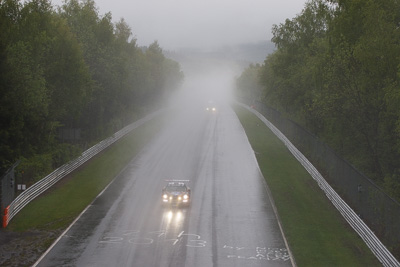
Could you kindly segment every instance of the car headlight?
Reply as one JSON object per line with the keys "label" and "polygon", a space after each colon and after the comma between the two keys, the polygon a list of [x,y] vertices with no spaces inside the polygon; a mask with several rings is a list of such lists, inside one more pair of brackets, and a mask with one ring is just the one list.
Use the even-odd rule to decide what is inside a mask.
{"label": "car headlight", "polygon": [[215,109],[217,108],[212,108],[213,111],[217,110]]}
{"label": "car headlight", "polygon": [[188,195],[184,195],[183,197],[186,201],[188,199]]}
{"label": "car headlight", "polygon": [[178,200],[182,200],[182,197],[180,196],[179,195]]}
{"label": "car headlight", "polygon": [[165,193],[163,196],[164,199],[167,199],[168,197],[167,193],[166,195]]}

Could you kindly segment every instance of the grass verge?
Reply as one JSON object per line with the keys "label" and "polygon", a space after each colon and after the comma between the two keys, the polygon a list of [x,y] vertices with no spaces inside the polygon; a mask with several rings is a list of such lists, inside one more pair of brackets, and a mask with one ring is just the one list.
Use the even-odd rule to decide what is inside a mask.
{"label": "grass verge", "polygon": [[162,127],[161,116],[142,125],[88,162],[82,167],[63,179],[56,185],[30,203],[13,218],[7,228],[7,231],[12,231],[55,230],[62,228],[66,228],[94,199],[115,177],[133,158],[144,146]]}
{"label": "grass verge", "polygon": [[381,266],[379,262],[362,240],[348,224],[324,194],[313,179],[278,138],[272,133],[266,125],[253,114],[240,106],[234,104],[233,108],[245,130],[253,149],[256,153],[256,157],[262,173],[272,193],[284,231],[285,235],[298,266]]}

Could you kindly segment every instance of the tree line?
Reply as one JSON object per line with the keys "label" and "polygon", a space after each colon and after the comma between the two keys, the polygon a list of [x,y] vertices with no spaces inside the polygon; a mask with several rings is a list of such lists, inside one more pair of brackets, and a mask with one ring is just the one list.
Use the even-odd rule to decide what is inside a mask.
{"label": "tree line", "polygon": [[323,140],[393,197],[400,202],[400,11],[400,2],[396,0],[309,0],[300,14],[272,28],[273,38],[276,50],[268,56],[262,65],[250,65],[237,80],[237,89],[239,94],[248,98],[257,99],[282,112],[289,118],[302,125]]}
{"label": "tree line", "polygon": [[[106,137],[138,118],[140,113],[152,106],[182,82],[183,74],[178,63],[165,57],[161,48],[156,41],[147,47],[138,47],[129,25],[122,19],[113,24],[111,12],[100,16],[94,0],[66,0],[61,7],[56,8],[52,6],[49,0],[32,0],[24,2],[17,0],[1,0],[0,6],[0,168],[3,172],[16,161],[22,159],[19,169],[25,172],[26,179],[30,180],[39,178],[76,156],[85,148]],[[69,137],[73,133],[74,138]]]}

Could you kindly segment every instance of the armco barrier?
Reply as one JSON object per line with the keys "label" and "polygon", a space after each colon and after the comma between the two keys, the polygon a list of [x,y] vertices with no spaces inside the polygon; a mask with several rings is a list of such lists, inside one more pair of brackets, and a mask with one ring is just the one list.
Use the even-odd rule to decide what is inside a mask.
{"label": "armco barrier", "polygon": [[161,113],[163,110],[159,110],[150,114],[143,118],[125,127],[110,137],[104,140],[83,152],[81,156],[63,165],[30,187],[13,200],[9,206],[5,209],[3,219],[3,227],[5,228],[13,217],[30,202],[64,177],[82,165],[93,157],[130,132],[144,123],[150,120]]}
{"label": "armco barrier", "polygon": [[385,266],[400,266],[399,262],[388,250],[370,229],[348,205],[343,200],[325,180],[322,176],[307,159],[279,130],[261,114],[257,111],[244,104],[238,103],[238,104],[247,109],[258,117],[286,146],[289,150],[310,174],[324,192],[328,198],[338,210],[350,225],[364,241],[381,263]]}

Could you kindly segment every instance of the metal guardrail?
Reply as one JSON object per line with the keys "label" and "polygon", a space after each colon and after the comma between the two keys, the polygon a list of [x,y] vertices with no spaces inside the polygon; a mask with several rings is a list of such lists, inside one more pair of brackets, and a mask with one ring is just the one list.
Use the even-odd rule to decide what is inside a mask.
{"label": "metal guardrail", "polygon": [[93,157],[120,139],[133,130],[156,116],[163,111],[159,110],[148,115],[143,118],[136,121],[117,132],[110,137],[104,140],[83,152],[79,157],[61,166],[23,192],[16,198],[15,198],[5,210],[3,220],[3,227],[7,226],[11,219],[29,203],[38,196],[44,192],[67,175],[85,163]]}
{"label": "metal guardrail", "polygon": [[310,174],[324,192],[328,198],[350,225],[363,240],[373,253],[384,266],[400,266],[399,262],[376,236],[371,230],[347,204],[334,190],[326,181],[318,171],[298,149],[270,122],[260,113],[246,105],[239,103],[238,104],[247,109],[258,117],[285,145],[294,156]]}

